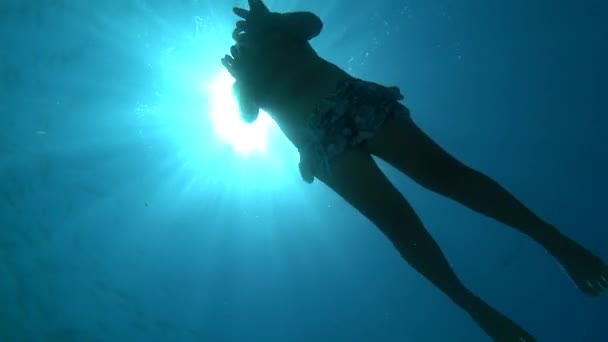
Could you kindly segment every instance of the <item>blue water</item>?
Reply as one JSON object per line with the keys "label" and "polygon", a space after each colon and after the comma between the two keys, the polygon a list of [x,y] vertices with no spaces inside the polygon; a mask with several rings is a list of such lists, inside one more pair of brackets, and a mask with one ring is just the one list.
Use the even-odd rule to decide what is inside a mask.
{"label": "blue water", "polygon": [[[219,60],[231,45],[232,7],[245,1],[33,1],[1,0],[0,5],[0,341],[488,341],[467,315],[402,261],[391,245],[372,225],[319,182],[307,186],[299,177],[296,151],[274,126],[269,128],[267,151],[243,155],[219,137],[209,116],[211,99],[202,86],[222,72]],[[401,88],[417,123],[453,155],[498,180],[542,216],[604,258],[608,258],[605,195],[608,191],[607,125],[608,33],[606,1],[396,1],[268,1],[272,10],[312,10],[326,22],[323,34],[313,42],[320,54],[359,77]],[[608,296],[592,300],[582,295],[545,251],[520,234],[423,189],[385,164],[380,165],[414,206],[467,286],[544,341],[606,341]]]}

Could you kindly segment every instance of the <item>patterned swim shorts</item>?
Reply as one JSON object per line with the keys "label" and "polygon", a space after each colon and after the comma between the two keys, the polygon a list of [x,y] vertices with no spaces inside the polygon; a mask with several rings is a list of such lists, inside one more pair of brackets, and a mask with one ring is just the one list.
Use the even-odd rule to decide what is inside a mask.
{"label": "patterned swim shorts", "polygon": [[374,136],[384,123],[393,118],[410,118],[410,110],[399,102],[404,98],[397,87],[386,87],[378,84],[357,79],[350,79],[339,84],[334,91],[317,106],[308,124],[308,132],[303,144],[299,147],[300,159],[299,167],[302,178],[308,183],[312,183],[315,175],[321,172],[329,172],[329,163],[340,154],[350,148],[364,144]]}

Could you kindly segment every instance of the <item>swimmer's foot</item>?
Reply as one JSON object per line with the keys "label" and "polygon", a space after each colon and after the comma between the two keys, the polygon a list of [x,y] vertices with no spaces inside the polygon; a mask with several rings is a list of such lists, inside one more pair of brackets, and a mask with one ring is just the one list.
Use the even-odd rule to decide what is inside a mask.
{"label": "swimmer's foot", "polygon": [[581,245],[571,239],[564,236],[561,243],[556,247],[551,249],[551,254],[555,256],[559,262],[580,290],[586,294],[592,296],[600,296],[602,292],[608,288],[608,265],[598,257]]}
{"label": "swimmer's foot", "polygon": [[499,342],[532,342],[537,340],[533,336],[507,317],[502,314],[491,307],[484,302],[480,300],[476,308],[471,313],[474,319],[480,327],[494,341]]}

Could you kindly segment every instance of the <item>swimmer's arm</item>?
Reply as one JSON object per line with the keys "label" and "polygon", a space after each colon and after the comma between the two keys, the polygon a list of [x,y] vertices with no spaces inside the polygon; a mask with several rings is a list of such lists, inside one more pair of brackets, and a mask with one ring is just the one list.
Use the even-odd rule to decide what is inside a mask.
{"label": "swimmer's arm", "polygon": [[308,41],[319,35],[323,27],[323,23],[319,17],[310,12],[289,12],[285,13],[281,13],[279,17],[279,28],[285,33],[298,40]]}

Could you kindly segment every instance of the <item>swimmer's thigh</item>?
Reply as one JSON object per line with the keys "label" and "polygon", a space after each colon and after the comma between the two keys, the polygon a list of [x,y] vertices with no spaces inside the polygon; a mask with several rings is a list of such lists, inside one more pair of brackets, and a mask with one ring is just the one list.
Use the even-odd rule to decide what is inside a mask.
{"label": "swimmer's thigh", "polygon": [[455,190],[462,188],[463,184],[470,183],[476,179],[476,174],[467,166],[447,152],[417,126],[412,119],[399,119],[395,118],[386,123],[368,143],[368,149],[370,153],[384,160],[421,185],[429,189],[453,198]]}
{"label": "swimmer's thigh", "polygon": [[389,230],[409,225],[413,220],[418,221],[417,216],[405,198],[393,185],[379,168],[365,148],[357,147],[346,151],[334,159],[330,164],[330,172],[317,174],[316,177],[322,181],[387,234]]}

